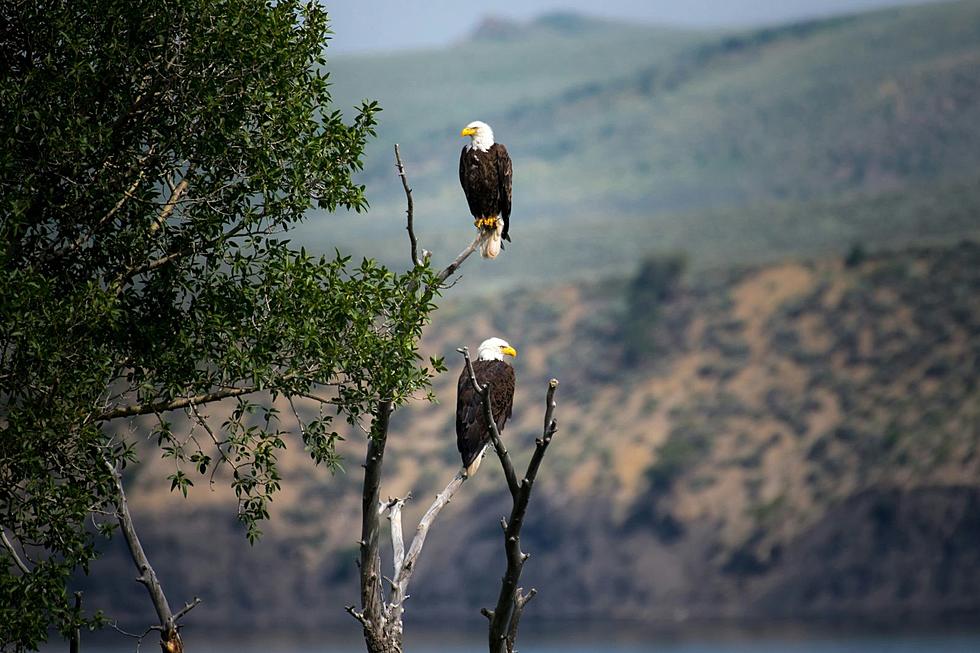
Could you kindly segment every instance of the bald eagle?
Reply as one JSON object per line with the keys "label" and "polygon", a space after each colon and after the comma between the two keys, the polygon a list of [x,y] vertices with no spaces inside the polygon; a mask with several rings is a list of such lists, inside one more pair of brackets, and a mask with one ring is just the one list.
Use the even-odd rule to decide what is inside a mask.
{"label": "bald eagle", "polygon": [[[498,430],[503,431],[507,419],[511,416],[515,381],[515,374],[512,366],[504,359],[504,355],[517,356],[516,350],[501,338],[490,338],[480,344],[477,360],[473,362],[474,373],[479,385],[490,384],[491,411]],[[474,388],[464,363],[458,382],[456,424],[457,444],[467,476],[472,476],[478,469],[485,449],[491,438],[490,427],[486,419],[481,397]]]}
{"label": "bald eagle", "polygon": [[506,148],[501,143],[495,143],[492,130],[485,122],[473,121],[461,131],[461,136],[470,136],[471,142],[462,149],[459,167],[459,176],[469,207],[482,238],[481,249],[482,257],[494,259],[502,248],[501,239],[510,241],[509,233],[512,193],[512,163]]}

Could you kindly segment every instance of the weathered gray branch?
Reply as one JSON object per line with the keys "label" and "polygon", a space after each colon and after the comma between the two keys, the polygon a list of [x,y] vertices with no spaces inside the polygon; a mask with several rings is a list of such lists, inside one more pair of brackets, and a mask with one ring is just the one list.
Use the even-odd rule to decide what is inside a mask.
{"label": "weathered gray branch", "polygon": [[394,147],[396,162],[396,167],[406,196],[407,208],[406,212],[407,218],[406,228],[409,234],[411,250],[411,259],[414,266],[422,265],[423,261],[418,257],[418,243],[416,235],[414,231],[414,205],[412,191],[409,185],[405,168],[401,159],[399,145],[396,143]]}
{"label": "weathered gray branch", "polygon": [[[520,550],[520,535],[534,482],[544,455],[558,427],[554,414],[556,403],[554,398],[558,385],[557,379],[551,379],[548,386],[543,434],[536,441],[535,449],[517,493],[513,498],[513,505],[509,520],[501,520],[507,564],[496,606],[492,611],[487,610],[483,612],[490,619],[489,636],[489,653],[514,653],[518,627],[524,606],[537,592],[532,588],[526,595],[518,586],[524,563],[530,556]],[[510,459],[497,451],[502,466],[510,465]],[[489,405],[489,396],[483,396],[484,404]]]}
{"label": "weathered gray branch", "polygon": [[395,576],[392,585],[392,592],[389,607],[389,620],[401,630],[404,599],[408,598],[408,586],[416,567],[416,562],[424,545],[429,529],[441,511],[449,502],[466,479],[462,469],[437,496],[420,520],[406,555],[404,551],[401,523],[401,508],[405,501],[396,501],[389,504],[389,515],[392,525],[392,534]]}
{"label": "weathered gray branch", "polygon": [[[363,554],[361,579],[362,585],[372,589],[368,596],[371,603],[364,603],[364,612],[359,612],[352,606],[347,606],[347,611],[362,624],[369,651],[402,651],[404,601],[409,597],[408,587],[429,530],[443,508],[447,505],[466,478],[461,470],[436,497],[420,520],[406,553],[402,527],[402,509],[407,499],[390,499],[386,502],[380,502],[370,521],[374,522],[374,518],[386,513],[391,523],[391,531],[393,555],[393,573],[390,599],[385,603],[382,593],[380,557],[376,555],[377,565],[366,575],[363,570]],[[366,600],[362,592],[362,601]]]}
{"label": "weathered gray branch", "polygon": [[[393,406],[391,402],[380,402],[374,414],[364,467],[364,477],[362,495],[362,524],[359,555],[361,598],[360,610],[348,605],[346,611],[362,624],[365,641],[369,653],[401,653],[403,603],[408,598],[407,587],[431,524],[465,479],[462,473],[458,474],[436,498],[421,520],[411,544],[406,553],[401,526],[401,509],[405,500],[395,500],[384,504],[379,501],[384,454]],[[379,553],[380,515],[387,511],[392,523],[394,573],[391,582],[391,599],[386,604],[383,593],[381,562]],[[407,206],[407,230],[409,234],[413,265],[423,265],[429,254],[423,250],[420,258],[417,238],[414,229],[414,205],[399,147],[395,145],[396,166],[406,194]],[[478,236],[454,261],[436,276],[436,284],[443,284],[479,246]]]}
{"label": "weathered gray branch", "polygon": [[[423,249],[420,258],[418,240],[414,228],[414,202],[411,188],[408,182],[407,173],[401,158],[399,145],[395,143],[394,148],[397,169],[406,197],[406,227],[410,241],[410,252],[413,265],[421,265],[430,257],[430,252]],[[463,250],[457,256],[452,262],[436,275],[436,283],[440,285],[446,282],[459,268],[468,257],[478,248],[481,241],[481,235],[478,234],[474,240]]]}
{"label": "weathered gray branch", "polygon": [[139,574],[136,580],[146,587],[160,622],[159,627],[161,634],[161,647],[164,653],[183,653],[183,645],[177,626],[178,620],[197,605],[201,601],[196,598],[177,613],[173,613],[157,576],[147,557],[136,532],[129,508],[119,469],[106,458],[104,462],[112,476],[116,491],[116,508],[117,516],[123,536]]}
{"label": "weathered gray branch", "polygon": [[8,539],[4,529],[0,526],[0,540],[11,556],[15,564],[22,573],[26,575],[30,573],[30,571],[17,552],[12,543]]}

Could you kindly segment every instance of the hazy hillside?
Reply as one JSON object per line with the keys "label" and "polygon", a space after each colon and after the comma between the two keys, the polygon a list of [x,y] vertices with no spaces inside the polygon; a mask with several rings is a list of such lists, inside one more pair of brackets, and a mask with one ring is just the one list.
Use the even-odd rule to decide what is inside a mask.
{"label": "hazy hillside", "polygon": [[[691,275],[648,315],[648,328],[638,334],[622,331],[629,300],[624,281],[516,294],[487,306],[454,301],[426,335],[432,351],[446,353],[487,333],[506,335],[519,349],[516,412],[505,433],[513,455],[524,461],[540,425],[546,378],[561,378],[560,431],[546,461],[523,540],[533,557],[526,578],[548,598],[533,605],[536,616],[603,615],[645,618],[794,615],[915,611],[921,615],[980,611],[980,563],[974,542],[980,531],[980,245],[966,242],[949,248],[925,248],[866,257],[855,251],[846,265],[837,258]],[[263,541],[250,551],[232,518],[228,494],[197,487],[190,498],[201,510],[187,517],[183,498],[165,491],[161,469],[147,468],[134,483],[132,502],[152,556],[175,596],[199,595],[207,601],[193,621],[232,626],[244,610],[257,625],[316,625],[346,619],[340,605],[356,597],[354,555],[357,535],[362,434],[348,441],[348,475],[311,474],[300,450],[286,457],[285,488]],[[432,533],[412,593],[411,616],[470,615],[493,599],[503,560],[497,522],[507,505],[499,470],[492,458],[461,492]],[[397,415],[382,495],[414,494],[407,519],[416,519],[427,500],[454,474],[459,461],[453,438],[453,389],[458,355],[436,388],[444,402]],[[121,557],[95,568],[114,571],[87,591],[93,605],[106,603],[125,616],[147,606],[124,597],[140,592]]]}
{"label": "hazy hillside", "polygon": [[[392,168],[391,145],[400,141],[414,188],[419,225],[426,246],[444,260],[463,247],[472,229],[457,179],[460,126],[477,117],[490,122],[515,159],[514,243],[505,264],[492,267],[495,283],[507,283],[530,274],[585,274],[598,268],[625,270],[632,257],[608,254],[663,249],[665,241],[690,253],[696,265],[710,260],[727,240],[731,219],[759,230],[766,221],[752,217],[775,202],[781,212],[794,203],[822,202],[840,195],[870,199],[907,188],[941,190],[946,183],[976,184],[980,169],[980,76],[980,3],[964,2],[880,11],[857,16],[733,33],[680,31],[593,21],[566,15],[549,16],[527,26],[499,26],[494,39],[483,36],[445,50],[369,57],[340,57],[330,62],[337,102],[344,107],[363,97],[379,98],[385,108],[378,140],[371,147],[364,176],[375,210],[363,217],[334,216],[311,222],[299,238],[324,250],[336,245],[398,261],[402,260],[403,193]],[[870,237],[913,240],[917,235],[882,226],[881,214],[866,222]],[[854,233],[843,229],[821,232],[823,244],[846,248]],[[749,261],[768,251],[745,241],[743,230],[737,261]],[[793,226],[806,223],[806,211],[797,211]],[[814,254],[805,238],[794,249]]]}
{"label": "hazy hillside", "polygon": [[[445,50],[331,60],[339,103],[376,96],[386,108],[363,175],[374,207],[367,215],[316,218],[294,238],[316,248],[344,247],[404,266],[407,258],[402,190],[393,170],[390,147],[400,141],[415,192],[417,231],[439,263],[470,242],[472,228],[456,176],[461,126],[476,117],[490,122],[515,159],[514,244],[495,262],[469,261],[460,284],[448,290],[423,341],[426,354],[444,354],[451,368],[435,386],[441,402],[395,414],[382,495],[414,495],[406,511],[406,529],[459,466],[453,433],[457,346],[499,334],[518,347],[519,394],[504,436],[521,462],[540,430],[546,379],[560,377],[560,431],[545,461],[524,533],[524,548],[534,554],[523,579],[543,592],[526,615],[675,619],[721,616],[980,614],[980,127],[980,2],[958,2],[732,33],[682,31],[609,23],[556,13],[527,24],[486,22],[470,40]],[[250,549],[233,518],[234,497],[201,481],[186,502],[161,480],[170,472],[147,445],[149,464],[130,470],[131,501],[144,542],[174,602],[198,594],[206,603],[192,614],[197,625],[279,627],[355,624],[341,606],[355,601],[363,433],[354,431],[343,445],[347,474],[312,470],[297,438],[283,460],[284,481],[263,540]],[[492,458],[464,487],[432,531],[412,589],[407,618],[472,617],[493,601],[503,563],[498,522],[508,502],[499,470]],[[147,606],[116,541],[85,584],[87,602],[142,625]],[[648,266],[640,284],[630,278],[650,253],[682,252],[689,265],[679,283]],[[636,289],[656,287],[656,301]]]}

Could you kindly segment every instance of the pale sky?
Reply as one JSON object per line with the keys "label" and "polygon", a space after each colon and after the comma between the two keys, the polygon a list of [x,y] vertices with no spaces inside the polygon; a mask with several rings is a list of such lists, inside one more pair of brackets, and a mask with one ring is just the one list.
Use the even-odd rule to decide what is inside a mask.
{"label": "pale sky", "polygon": [[502,0],[494,2],[482,0],[322,0],[332,17],[335,34],[330,47],[332,53],[342,53],[439,47],[460,40],[485,16],[492,15],[525,20],[549,11],[568,10],[600,16],[672,25],[703,27],[734,27],[774,23],[903,4],[920,4],[922,0]]}

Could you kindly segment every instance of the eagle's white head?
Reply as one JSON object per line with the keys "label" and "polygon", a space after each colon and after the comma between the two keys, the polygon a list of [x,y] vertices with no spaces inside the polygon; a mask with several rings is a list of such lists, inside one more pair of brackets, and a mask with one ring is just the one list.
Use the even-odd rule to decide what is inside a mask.
{"label": "eagle's white head", "polygon": [[487,151],[494,143],[494,138],[492,129],[486,123],[479,121],[473,121],[466,126],[461,132],[460,136],[471,136],[471,142],[470,147],[483,151]]}
{"label": "eagle's white head", "polygon": [[478,360],[484,361],[495,360],[504,360],[504,355],[517,357],[517,351],[508,343],[500,338],[494,337],[486,340],[481,343],[478,349]]}

